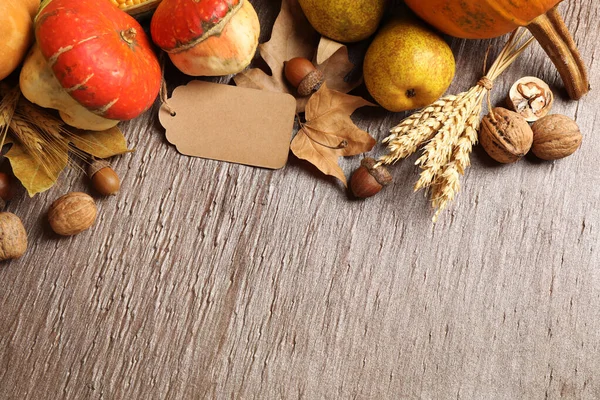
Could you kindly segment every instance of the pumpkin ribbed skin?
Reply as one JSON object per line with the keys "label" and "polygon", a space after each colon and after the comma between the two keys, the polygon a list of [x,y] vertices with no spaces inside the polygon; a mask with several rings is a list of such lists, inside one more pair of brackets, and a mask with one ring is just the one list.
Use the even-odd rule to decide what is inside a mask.
{"label": "pumpkin ribbed skin", "polygon": [[[231,16],[241,5],[242,0],[164,0],[158,7],[153,16],[151,23],[151,29],[153,41],[166,52],[175,52],[188,48],[212,34],[212,30]],[[177,21],[185,21],[185,23],[177,23]]]}
{"label": "pumpkin ribbed skin", "polygon": [[259,19],[251,3],[247,0],[162,0],[153,16],[151,23],[151,33],[153,41],[167,53],[175,66],[185,74],[193,76],[218,76],[238,73],[245,69],[251,61],[257,49],[260,30]]}
{"label": "pumpkin ribbed skin", "polygon": [[149,108],[157,97],[161,81],[160,65],[142,28],[137,21],[105,0],[52,0],[43,4],[36,20],[36,38],[41,51],[59,82],[75,100],[89,110],[105,118],[116,120],[128,120],[138,116]]}
{"label": "pumpkin ribbed skin", "polygon": [[422,18],[443,32],[452,36],[463,38],[476,39],[490,38],[500,36],[509,32],[520,26],[525,26],[540,15],[544,14],[562,0],[405,0],[406,4]]}

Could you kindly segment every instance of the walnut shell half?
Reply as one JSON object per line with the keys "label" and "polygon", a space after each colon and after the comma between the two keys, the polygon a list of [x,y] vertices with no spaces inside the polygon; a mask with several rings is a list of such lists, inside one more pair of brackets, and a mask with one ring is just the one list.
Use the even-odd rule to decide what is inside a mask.
{"label": "walnut shell half", "polygon": [[532,152],[539,158],[545,160],[557,160],[568,156],[574,153],[580,146],[582,142],[582,135],[576,122],[567,116],[557,114],[544,117],[533,124],[532,128],[534,137],[533,140]]}
{"label": "walnut shell half", "polygon": [[529,151],[533,142],[533,132],[526,120],[520,115],[504,108],[497,107],[493,109],[491,113],[484,117],[482,121],[479,137],[481,144],[490,157],[501,163],[511,163],[517,161]]}
{"label": "walnut shell half", "polygon": [[534,122],[548,114],[552,107],[554,100],[554,96],[550,88],[545,82],[538,78],[528,76],[520,79],[514,83],[510,90],[507,102],[512,109],[522,116],[529,122]]}
{"label": "walnut shell half", "polygon": [[52,204],[48,213],[48,219],[52,228],[57,234],[65,236],[72,236],[84,231],[92,226],[95,221],[97,213],[97,209],[93,198],[86,194],[81,192],[72,192],[61,197]]}

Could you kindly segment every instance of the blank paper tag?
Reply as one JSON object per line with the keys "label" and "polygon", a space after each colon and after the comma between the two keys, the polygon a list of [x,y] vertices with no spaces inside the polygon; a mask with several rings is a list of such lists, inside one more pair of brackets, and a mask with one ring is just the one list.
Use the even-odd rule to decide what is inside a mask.
{"label": "blank paper tag", "polygon": [[195,80],[184,86],[177,87],[168,101],[169,107],[176,113],[173,117],[164,105],[159,112],[159,119],[166,132],[167,140],[176,146],[178,151],[184,155],[193,156],[274,169],[282,168],[286,164],[293,130],[296,102],[292,95],[244,88]]}

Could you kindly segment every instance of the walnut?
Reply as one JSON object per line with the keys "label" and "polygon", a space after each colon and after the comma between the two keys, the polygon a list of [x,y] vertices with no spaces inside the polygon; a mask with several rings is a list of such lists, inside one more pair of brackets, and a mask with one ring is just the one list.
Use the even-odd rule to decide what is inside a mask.
{"label": "walnut", "polygon": [[65,195],[56,200],[51,206],[48,215],[49,222],[52,228],[57,234],[65,236],[75,235],[91,227],[96,220],[97,209],[94,200],[87,194],[80,192],[73,192]]}
{"label": "walnut", "polygon": [[491,113],[484,117],[482,121],[479,137],[481,144],[488,154],[495,160],[501,163],[511,163],[517,161],[529,151],[532,145],[533,139],[533,132],[526,120],[520,115],[504,108],[497,107],[493,109]]}
{"label": "walnut", "polygon": [[576,122],[564,115],[555,114],[544,117],[534,123],[532,127],[533,133],[533,141],[532,152],[538,157],[544,160],[557,160],[568,156],[572,154],[580,147],[582,140],[582,135]]}
{"label": "walnut", "polygon": [[509,94],[507,101],[510,107],[519,114],[523,116],[528,122],[534,122],[548,114],[552,107],[554,100],[553,94],[548,85],[543,81],[535,77],[524,77],[515,82],[511,88]]}
{"label": "walnut", "polygon": [[24,227],[19,217],[12,213],[6,212],[0,212],[0,261],[19,258],[24,254],[27,248],[27,235]]}

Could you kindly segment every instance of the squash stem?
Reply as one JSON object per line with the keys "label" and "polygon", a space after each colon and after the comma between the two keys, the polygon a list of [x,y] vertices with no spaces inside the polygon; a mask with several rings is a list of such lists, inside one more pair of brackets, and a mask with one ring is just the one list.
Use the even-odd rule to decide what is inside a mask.
{"label": "squash stem", "polygon": [[555,65],[559,72],[569,95],[572,99],[577,100],[584,96],[590,89],[587,71],[586,67],[574,41],[556,7],[533,20],[527,27],[537,40]]}
{"label": "squash stem", "polygon": [[131,46],[134,42],[137,32],[135,28],[131,27],[130,29],[124,30],[120,32],[120,35],[123,40]]}

